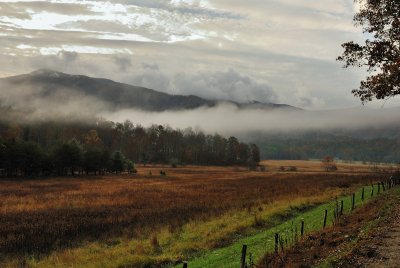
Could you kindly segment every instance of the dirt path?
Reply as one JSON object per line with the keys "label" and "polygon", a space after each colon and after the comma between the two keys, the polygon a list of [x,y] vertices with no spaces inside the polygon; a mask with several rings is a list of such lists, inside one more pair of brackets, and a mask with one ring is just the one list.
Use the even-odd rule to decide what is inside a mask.
{"label": "dirt path", "polygon": [[400,267],[400,201],[398,197],[390,215],[379,222],[377,227],[371,232],[371,236],[363,241],[360,241],[349,257],[354,259],[359,267],[383,268],[394,267]]}
{"label": "dirt path", "polygon": [[387,234],[382,237],[382,240],[378,241],[377,248],[376,250],[378,254],[372,261],[367,264],[368,267],[400,267],[400,256],[399,252],[400,246],[400,226],[399,215],[398,213],[395,221],[393,227],[387,230]]}

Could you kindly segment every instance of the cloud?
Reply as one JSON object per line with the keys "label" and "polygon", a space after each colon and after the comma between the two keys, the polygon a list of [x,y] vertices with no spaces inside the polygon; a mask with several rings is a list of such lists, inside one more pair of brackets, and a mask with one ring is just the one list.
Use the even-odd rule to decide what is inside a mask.
{"label": "cloud", "polygon": [[135,123],[147,126],[154,124],[160,124],[178,128],[195,127],[200,129],[208,133],[218,132],[224,135],[245,135],[252,132],[275,133],[292,133],[296,131],[312,131],[321,130],[325,131],[344,130],[353,131],[372,127],[375,128],[398,125],[398,115],[399,109],[384,109],[378,110],[361,108],[345,110],[319,111],[310,112],[308,111],[287,111],[277,110],[273,111],[257,110],[240,110],[236,107],[224,104],[213,108],[201,108],[194,110],[180,111],[158,112],[151,113],[134,110],[122,110],[115,112],[102,112],[101,115],[106,118],[121,122],[128,119]]}
{"label": "cloud", "polygon": [[[221,104],[215,107],[206,107],[190,110],[155,112],[149,112],[132,109],[123,109],[117,110],[112,105],[93,96],[86,95],[71,88],[60,87],[55,90],[30,86],[18,86],[8,90],[0,90],[0,104],[5,105],[24,112],[18,114],[18,120],[60,120],[64,118],[83,120],[92,120],[99,117],[118,122],[129,120],[136,124],[147,126],[154,124],[168,125],[174,128],[179,128],[183,129],[189,127],[197,128],[211,134],[217,132],[224,135],[246,135],[253,132],[272,133],[292,133],[298,131],[310,131],[321,130],[325,131],[344,130],[350,131],[389,126],[397,126],[399,109],[382,109],[376,110],[363,108],[325,111],[273,110],[251,109],[238,109],[235,105]],[[0,88],[9,88],[10,84],[0,84]],[[58,75],[54,73],[48,75]]]}
{"label": "cloud", "polygon": [[350,40],[363,40],[362,31],[354,27],[352,19],[355,9],[352,0],[323,0],[313,3],[307,0],[273,0],[269,1],[257,0],[193,0],[189,1],[149,0],[118,0],[114,1],[90,0],[9,1],[0,2],[0,36],[2,43],[0,50],[0,73],[25,73],[37,68],[54,68],[61,71],[84,74],[152,88],[174,94],[193,94],[208,98],[232,99],[238,101],[256,100],[281,102],[310,109],[345,107],[358,105],[359,101],[351,96],[350,90],[357,87],[364,74],[356,70],[343,70],[334,60],[341,52],[340,44]]}
{"label": "cloud", "polygon": [[119,71],[125,72],[128,68],[132,66],[131,60],[125,56],[123,55],[117,55],[114,57],[114,61],[118,67]]}
{"label": "cloud", "polygon": [[148,69],[158,71],[159,69],[159,68],[158,64],[154,63],[147,63],[143,62],[142,61],[141,66],[144,69]]}
{"label": "cloud", "polygon": [[83,120],[93,117],[97,113],[101,111],[111,111],[110,105],[103,101],[98,100],[96,97],[88,96],[69,88],[64,87],[60,87],[56,90],[49,90],[45,88],[40,88],[32,86],[15,86],[2,82],[0,85],[1,88],[7,88],[12,87],[12,90],[0,90],[0,105],[9,106],[18,111],[23,111],[18,117],[18,121],[27,120],[54,120],[68,117]]}
{"label": "cloud", "polygon": [[20,19],[31,19],[31,17],[29,13],[27,13],[25,9],[22,9],[18,6],[14,4],[6,3],[0,3],[0,9],[2,16],[3,16]]}
{"label": "cloud", "polygon": [[225,71],[199,71],[193,74],[189,71],[176,73],[172,76],[160,69],[159,65],[154,63],[144,63],[142,62],[139,69],[137,69],[130,74],[128,83],[131,84],[158,90],[166,93],[178,95],[195,95],[206,99],[221,100],[230,100],[242,103],[254,101],[267,102],[274,102],[278,101],[278,97],[272,88],[268,84],[259,81],[249,76],[242,74],[231,68]]}
{"label": "cloud", "polygon": [[158,72],[154,72],[151,70],[147,69],[140,72],[137,72],[133,74],[132,75],[129,79],[131,84],[148,88],[153,89],[167,93],[171,93],[170,86],[170,82],[171,84],[170,78],[162,73]]}
{"label": "cloud", "polygon": [[75,61],[78,57],[80,55],[76,52],[74,52],[66,51],[62,50],[57,54],[60,59],[61,57],[61,60],[67,63],[71,63]]}
{"label": "cloud", "polygon": [[260,83],[249,77],[241,74],[231,68],[230,70],[213,72],[208,71],[200,72],[194,75],[187,75],[183,73],[179,74],[174,77],[173,85],[177,92],[195,95],[205,98],[212,96],[216,99],[223,100],[232,100],[246,103],[254,100],[264,102],[274,102],[278,99],[275,93],[267,84]]}

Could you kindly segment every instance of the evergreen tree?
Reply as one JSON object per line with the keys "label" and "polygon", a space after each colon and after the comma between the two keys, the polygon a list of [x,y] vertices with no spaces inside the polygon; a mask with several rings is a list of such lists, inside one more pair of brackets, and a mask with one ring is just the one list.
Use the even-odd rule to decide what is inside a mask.
{"label": "evergreen tree", "polygon": [[75,174],[75,170],[81,166],[82,154],[82,148],[79,143],[75,138],[70,141],[63,143],[55,149],[54,155],[57,165],[59,169],[59,173],[63,174],[68,173],[69,169],[73,177]]}
{"label": "evergreen tree", "polygon": [[87,174],[91,172],[95,173],[100,172],[102,168],[108,161],[104,164],[103,159],[103,152],[101,149],[97,148],[88,148],[83,154],[83,168]]}
{"label": "evergreen tree", "polygon": [[120,173],[125,170],[125,158],[123,154],[119,151],[115,151],[112,156],[110,162],[111,165],[110,168],[111,171],[116,173]]}

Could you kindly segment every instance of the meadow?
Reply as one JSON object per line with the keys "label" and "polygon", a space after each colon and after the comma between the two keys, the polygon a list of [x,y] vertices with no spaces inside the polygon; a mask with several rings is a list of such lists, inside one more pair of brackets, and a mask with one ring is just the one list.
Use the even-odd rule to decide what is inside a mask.
{"label": "meadow", "polygon": [[[242,167],[226,167],[192,166],[173,168],[166,166],[138,166],[138,174],[84,177],[23,179],[0,181],[0,259],[4,267],[14,267],[22,264],[35,267],[148,267],[174,264],[189,258],[202,255],[212,250],[229,245],[234,241],[252,234],[255,230],[272,227],[299,212],[308,210],[337,196],[348,194],[361,185],[368,185],[372,182],[380,180],[388,174],[378,173],[369,165],[339,163],[337,172],[324,172],[319,161],[264,161],[265,171],[250,171]],[[280,166],[296,166],[297,172],[280,171]],[[382,166],[381,172],[393,169],[388,166]],[[160,175],[161,169],[166,175]]]}

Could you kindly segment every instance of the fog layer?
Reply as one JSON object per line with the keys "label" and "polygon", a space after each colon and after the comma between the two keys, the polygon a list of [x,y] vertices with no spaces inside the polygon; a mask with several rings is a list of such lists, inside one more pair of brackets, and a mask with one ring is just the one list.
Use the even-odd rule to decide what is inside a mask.
{"label": "fog layer", "polygon": [[209,133],[216,132],[226,135],[257,131],[266,132],[285,132],[315,130],[327,130],[342,129],[351,130],[364,129],[370,127],[382,127],[395,125],[399,124],[399,109],[386,109],[374,110],[361,107],[352,109],[342,110],[320,111],[303,111],[273,110],[241,110],[236,107],[231,105],[222,104],[212,108],[201,108],[193,110],[164,112],[160,113],[152,113],[133,110],[122,110],[114,112],[101,112],[102,116],[114,121],[122,121],[128,119],[135,123],[139,123],[144,125],[159,124],[164,124],[180,128],[193,127],[197,127]]}
{"label": "fog layer", "polygon": [[98,100],[93,96],[88,96],[71,88],[60,88],[54,91],[50,91],[43,88],[21,87],[0,85],[0,105],[5,106],[10,106],[18,111],[22,111],[20,119],[39,120],[55,119],[67,117],[86,120],[90,118],[102,118],[118,122],[129,120],[136,124],[147,126],[154,124],[168,125],[175,128],[184,128],[191,127],[198,128],[208,133],[216,132],[226,135],[231,135],[254,131],[269,132],[291,132],[295,131],[344,129],[351,130],[364,129],[370,127],[381,127],[399,125],[399,108],[381,109],[377,110],[363,107],[343,110],[315,111],[276,109],[240,109],[233,105],[221,104],[215,107],[203,107],[198,109],[160,112],[149,112],[133,109],[119,109],[107,102]]}

